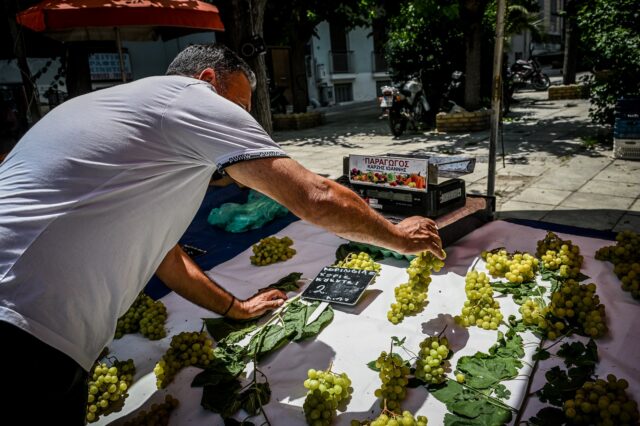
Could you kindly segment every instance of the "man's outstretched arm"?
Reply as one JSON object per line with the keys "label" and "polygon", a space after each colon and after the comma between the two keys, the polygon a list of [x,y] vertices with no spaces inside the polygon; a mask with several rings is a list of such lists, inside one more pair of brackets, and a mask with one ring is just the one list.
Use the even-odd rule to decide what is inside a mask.
{"label": "man's outstretched arm", "polygon": [[219,314],[224,314],[226,310],[226,316],[235,319],[244,319],[258,316],[269,310],[281,306],[287,296],[283,292],[274,289],[260,292],[250,298],[243,301],[237,299],[230,293],[211,280],[178,245],[169,251],[155,273],[169,288],[188,300],[204,308]]}
{"label": "man's outstretched arm", "polygon": [[236,181],[269,196],[286,207],[300,218],[324,228],[331,232],[348,239],[384,247],[403,253],[416,253],[427,250],[442,258],[441,242],[436,225],[431,219],[414,216],[394,225],[372,209],[354,192],[335,182],[313,173],[292,159],[286,158],[264,158],[234,164],[226,168],[226,172]]}

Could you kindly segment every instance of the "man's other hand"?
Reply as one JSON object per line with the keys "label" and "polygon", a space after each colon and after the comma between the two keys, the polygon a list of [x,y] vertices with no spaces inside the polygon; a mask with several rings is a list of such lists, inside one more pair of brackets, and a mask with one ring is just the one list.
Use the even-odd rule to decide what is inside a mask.
{"label": "man's other hand", "polygon": [[396,226],[402,236],[402,245],[399,251],[404,254],[412,254],[421,252],[426,250],[432,253],[438,258],[444,260],[444,253],[442,249],[442,243],[438,233],[438,229],[436,223],[432,220],[428,218],[417,216],[412,216],[400,222]]}
{"label": "man's other hand", "polygon": [[266,290],[262,290],[251,297],[243,301],[235,301],[233,306],[227,315],[227,317],[234,319],[248,319],[260,316],[270,310],[280,307],[287,298],[285,293],[277,289],[270,289]]}

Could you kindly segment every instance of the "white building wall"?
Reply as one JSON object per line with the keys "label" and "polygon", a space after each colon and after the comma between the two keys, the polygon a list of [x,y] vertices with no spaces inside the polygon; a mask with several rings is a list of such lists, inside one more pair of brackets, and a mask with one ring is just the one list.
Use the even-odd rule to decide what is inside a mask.
{"label": "white building wall", "polygon": [[[373,40],[371,36],[371,28],[358,27],[348,33],[348,50],[352,52],[353,72],[348,74],[332,74],[330,54],[331,48],[329,23],[325,21],[316,26],[318,37],[313,37],[311,41],[311,48],[312,56],[309,60],[311,65],[311,75],[308,79],[308,90],[310,99],[323,103],[327,101],[327,92],[333,93],[333,87],[337,84],[349,83],[352,85],[353,101],[368,101],[376,98],[376,80],[389,78],[384,75],[378,75],[374,77],[372,60]],[[335,94],[329,103],[333,104],[335,100]]]}

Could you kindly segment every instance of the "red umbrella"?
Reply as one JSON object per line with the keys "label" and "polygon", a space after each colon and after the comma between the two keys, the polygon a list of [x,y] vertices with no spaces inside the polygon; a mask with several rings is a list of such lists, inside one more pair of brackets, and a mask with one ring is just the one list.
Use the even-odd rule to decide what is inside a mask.
{"label": "red umbrella", "polygon": [[53,38],[65,41],[98,40],[116,40],[120,57],[121,68],[124,82],[125,78],[121,45],[121,39],[134,40],[143,40],[156,39],[162,27],[169,27],[181,29],[186,33],[201,30],[224,30],[217,6],[200,1],[192,0],[46,0],[18,14],[16,19],[22,25],[38,32],[44,32]]}

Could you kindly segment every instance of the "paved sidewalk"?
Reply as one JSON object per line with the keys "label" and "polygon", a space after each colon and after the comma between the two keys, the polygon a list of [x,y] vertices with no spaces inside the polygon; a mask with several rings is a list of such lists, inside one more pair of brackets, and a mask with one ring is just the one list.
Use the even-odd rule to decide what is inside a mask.
{"label": "paved sidewalk", "polygon": [[[546,92],[523,91],[516,94],[517,101],[504,124],[503,133],[505,160],[503,164],[499,145],[496,181],[497,209],[501,218],[523,218],[603,230],[640,229],[640,162],[613,159],[612,147],[591,144],[604,130],[592,124],[588,117],[589,102],[585,100],[548,101]],[[460,134],[407,131],[401,138],[392,138],[387,122],[378,118],[380,112],[375,101],[326,109],[327,124],[306,130],[276,132],[274,138],[294,158],[313,171],[331,178],[336,178],[342,174],[342,158],[350,154],[396,154],[466,155],[476,157],[476,171],[465,177],[468,193],[486,193],[488,166],[489,131]]]}

